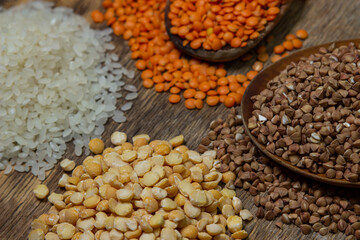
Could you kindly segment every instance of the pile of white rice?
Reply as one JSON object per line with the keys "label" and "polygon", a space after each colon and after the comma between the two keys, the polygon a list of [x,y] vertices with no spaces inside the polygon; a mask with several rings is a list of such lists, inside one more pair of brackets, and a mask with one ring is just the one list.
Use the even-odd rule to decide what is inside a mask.
{"label": "pile of white rice", "polygon": [[[71,9],[61,7],[53,8],[53,4],[41,2],[33,2],[7,10],[0,10],[0,170],[5,170],[6,175],[14,169],[20,172],[30,171],[41,179],[45,179],[45,171],[51,169],[66,151],[66,142],[73,140],[76,155],[81,155],[84,149],[88,151],[87,144],[91,138],[100,136],[104,130],[104,125],[110,116],[115,121],[120,123],[126,121],[123,111],[129,110],[132,105],[131,101],[137,97],[136,87],[132,85],[127,85],[121,80],[124,75],[133,79],[134,73],[128,71],[118,63],[118,56],[108,51],[115,49],[111,42],[111,29],[101,31],[91,29],[89,23],[84,18],[73,13]],[[116,110],[117,100],[124,95],[120,110]]]}

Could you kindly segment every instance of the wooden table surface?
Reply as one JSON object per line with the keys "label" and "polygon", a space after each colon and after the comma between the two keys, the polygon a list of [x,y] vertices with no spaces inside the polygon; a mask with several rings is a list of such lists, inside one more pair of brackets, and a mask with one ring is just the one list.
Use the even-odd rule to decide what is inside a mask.
{"label": "wooden table surface", "polygon": [[[188,147],[195,149],[207,130],[209,124],[212,120],[225,117],[229,112],[224,106],[210,107],[205,106],[202,110],[189,111],[184,108],[183,103],[173,106],[167,101],[168,93],[158,94],[153,90],[146,90],[141,87],[140,72],[135,69],[134,62],[130,56],[131,52],[126,42],[117,37],[113,40],[117,46],[116,51],[121,57],[121,63],[129,69],[136,71],[135,77],[132,81],[140,90],[134,107],[126,115],[129,121],[119,125],[111,121],[106,126],[106,131],[103,135],[103,139],[107,139],[113,131],[118,130],[126,132],[130,137],[140,133],[147,133],[154,139],[168,139],[179,134],[184,134]],[[304,48],[327,42],[360,37],[360,20],[358,20],[360,13],[360,0],[345,1],[335,0],[294,0],[293,7],[271,34],[276,36],[274,41],[267,45],[268,53],[276,45],[281,43],[286,34],[293,33],[298,29],[303,28],[309,32],[309,37],[304,43]],[[14,172],[9,175],[5,175],[1,171],[0,176],[0,240],[7,240],[26,239],[30,228],[30,222],[50,208],[51,204],[46,201],[40,201],[35,198],[32,192],[33,187],[40,181],[30,173],[18,173]],[[305,236],[295,225],[286,226],[281,230],[275,226],[275,222],[255,219],[246,225],[246,230],[250,233],[249,239],[269,240],[278,239],[345,239],[345,234],[330,235],[323,237],[316,233]],[[101,0],[57,0],[57,4],[74,8],[76,13],[84,15],[87,19],[93,9],[100,8]],[[59,165],[48,173],[44,182],[49,188],[51,192],[58,192],[62,191],[57,185],[58,180],[63,173]],[[245,73],[250,69],[252,62],[243,62],[239,60],[225,64],[230,73]],[[256,208],[252,202],[252,197],[245,190],[240,190],[240,195],[245,207],[255,213]],[[73,149],[70,144],[65,157],[75,160],[77,163],[81,163],[85,156],[77,157],[73,154]],[[18,0],[0,0],[0,4],[10,5],[20,1]],[[110,141],[106,140],[106,144],[110,147]]]}

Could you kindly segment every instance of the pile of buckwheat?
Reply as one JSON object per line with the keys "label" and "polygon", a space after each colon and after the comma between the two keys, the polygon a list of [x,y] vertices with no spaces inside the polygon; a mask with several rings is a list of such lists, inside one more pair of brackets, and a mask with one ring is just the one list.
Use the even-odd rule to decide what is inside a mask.
{"label": "pile of buckwheat", "polygon": [[225,121],[220,119],[211,123],[208,135],[202,139],[198,149],[201,153],[210,150],[216,150],[216,158],[221,160],[221,165],[219,169],[224,175],[228,172],[234,172],[236,175],[235,186],[248,191],[253,196],[254,203],[258,208],[256,213],[256,217],[268,220],[276,220],[276,225],[282,229],[284,224],[294,224],[298,226],[304,234],[308,234],[313,231],[318,232],[324,236],[330,233],[344,232],[347,235],[346,240],[360,239],[360,192],[355,189],[348,190],[314,182],[307,181],[298,176],[291,175],[284,169],[274,164],[265,156],[260,153],[251,142],[250,138],[246,135],[242,121],[241,116],[236,113],[235,109],[233,109]]}
{"label": "pile of buckwheat", "polygon": [[248,126],[252,134],[256,136],[259,142],[265,145],[268,151],[288,161],[295,166],[308,169],[312,172],[324,174],[329,178],[342,179],[352,182],[358,182],[360,173],[360,74],[359,48],[353,42],[346,46],[337,47],[333,44],[326,48],[322,48],[315,54],[296,63],[291,63],[282,73],[267,84],[267,88],[258,95],[252,97],[254,111],[253,116],[248,122]]}

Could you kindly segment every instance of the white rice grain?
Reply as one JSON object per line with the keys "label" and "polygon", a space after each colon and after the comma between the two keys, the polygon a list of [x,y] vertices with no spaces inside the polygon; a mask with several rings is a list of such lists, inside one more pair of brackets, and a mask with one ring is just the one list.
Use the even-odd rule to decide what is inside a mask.
{"label": "white rice grain", "polygon": [[127,102],[129,103],[125,103],[121,108],[122,111],[126,111],[130,110],[133,104],[132,102]]}
{"label": "white rice grain", "polygon": [[129,84],[128,84],[123,88],[127,91],[134,92],[137,92],[136,86]]}
{"label": "white rice grain", "polygon": [[0,170],[4,170],[5,169],[5,165],[4,164],[0,162]]}
{"label": "white rice grain", "polygon": [[[127,93],[125,99],[132,100],[137,97],[136,87],[128,84],[121,80],[123,75],[133,79],[135,73],[126,69],[118,62],[119,58],[117,54],[107,52],[116,48],[111,42],[112,29],[100,30],[93,30],[84,18],[73,13],[72,9],[61,7],[53,8],[53,4],[45,2],[32,2],[0,12],[0,138],[0,168],[6,175],[14,169],[20,172],[30,171],[42,180],[45,178],[45,171],[51,169],[66,151],[66,142],[74,140],[76,155],[81,156],[83,151],[88,152],[87,143],[92,138],[101,135],[104,131],[104,125],[110,116],[117,122],[123,122],[127,120],[123,112],[116,110],[116,101],[124,95],[120,91],[124,89]],[[123,104],[120,110],[127,111],[132,107],[132,102]]]}
{"label": "white rice grain", "polygon": [[128,100],[133,100],[137,98],[138,94],[134,92],[132,93],[130,93],[126,95],[125,99]]}

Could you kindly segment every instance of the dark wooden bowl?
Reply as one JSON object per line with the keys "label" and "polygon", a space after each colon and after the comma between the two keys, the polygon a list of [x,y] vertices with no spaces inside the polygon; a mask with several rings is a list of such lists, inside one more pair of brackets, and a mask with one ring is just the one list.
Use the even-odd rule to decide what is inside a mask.
{"label": "dark wooden bowl", "polygon": [[[257,138],[253,136],[247,126],[249,118],[253,117],[252,116],[253,106],[253,102],[251,101],[251,97],[259,94],[262,90],[266,88],[268,82],[278,75],[286,68],[286,66],[292,62],[298,62],[301,57],[307,57],[314,53],[318,52],[320,47],[328,47],[331,43],[321,45],[298,51],[282,59],[271,65],[259,73],[251,82],[247,88],[242,99],[241,109],[241,113],[243,120],[246,133],[248,134],[254,144],[265,154],[271,159],[277,163],[287,168],[296,173],[315,180],[329,184],[339,186],[356,188],[360,188],[360,182],[350,182],[344,179],[333,179],[327,178],[325,174],[315,174],[306,169],[299,168],[293,165],[288,161],[268,151],[264,145],[258,142]],[[354,42],[356,45],[360,45],[360,39],[350,40],[335,42],[336,47],[349,44],[350,42]]]}
{"label": "dark wooden bowl", "polygon": [[228,45],[217,51],[211,50],[206,50],[202,48],[196,49],[192,49],[189,45],[183,46],[183,39],[176,35],[170,34],[171,22],[168,17],[168,13],[170,8],[170,0],[167,0],[167,3],[165,11],[165,24],[167,32],[171,40],[177,48],[186,54],[191,56],[195,58],[211,62],[225,62],[233,60],[238,58],[246,53],[253,48],[259,43],[263,40],[266,35],[273,30],[273,29],[285,14],[288,10],[293,0],[289,0],[284,4],[280,7],[280,12],[274,20],[268,23],[263,31],[261,31],[259,37],[253,40],[247,41],[247,45],[242,48],[233,48]]}

